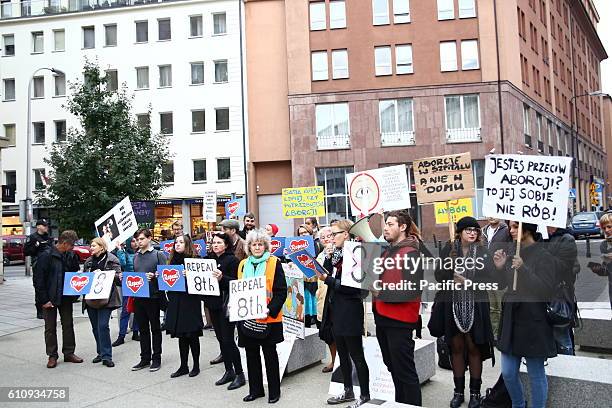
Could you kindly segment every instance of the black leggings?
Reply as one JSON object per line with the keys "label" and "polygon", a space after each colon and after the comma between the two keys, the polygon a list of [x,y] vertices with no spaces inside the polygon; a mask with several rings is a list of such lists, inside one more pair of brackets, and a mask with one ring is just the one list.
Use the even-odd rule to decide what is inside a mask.
{"label": "black leggings", "polygon": [[209,309],[209,311],[217,340],[219,343],[221,353],[226,371],[234,370],[235,374],[242,374],[243,370],[241,360],[240,353],[235,341],[235,322],[230,322],[228,317],[225,316],[222,309],[216,310]]}
{"label": "black leggings", "polygon": [[179,337],[179,348],[181,363],[181,367],[188,368],[188,361],[189,349],[191,349],[193,360],[193,369],[199,369],[199,365],[200,347],[199,337],[197,335],[190,337]]}
{"label": "black leggings", "polygon": [[355,366],[362,396],[369,397],[369,370],[365,358],[363,348],[363,341],[361,336],[339,336],[335,335],[335,340],[337,349],[337,353],[340,360],[340,368],[342,372],[344,385],[345,389],[353,387],[352,374],[352,369],[351,358]]}

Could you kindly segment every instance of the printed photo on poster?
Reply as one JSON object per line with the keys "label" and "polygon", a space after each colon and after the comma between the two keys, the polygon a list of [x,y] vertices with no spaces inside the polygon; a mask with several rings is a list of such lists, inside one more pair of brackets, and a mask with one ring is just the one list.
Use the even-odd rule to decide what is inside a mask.
{"label": "printed photo on poster", "polygon": [[287,333],[295,334],[299,339],[304,339],[305,322],[304,317],[305,300],[304,293],[304,276],[300,269],[293,263],[283,263],[282,265],[285,275],[287,287],[287,297],[283,306],[283,330]]}

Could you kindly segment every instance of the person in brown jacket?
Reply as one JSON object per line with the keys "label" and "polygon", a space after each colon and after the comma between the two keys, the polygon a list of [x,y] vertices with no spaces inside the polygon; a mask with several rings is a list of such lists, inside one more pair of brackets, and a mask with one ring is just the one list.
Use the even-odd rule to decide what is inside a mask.
{"label": "person in brown jacket", "polygon": [[247,255],[245,251],[245,243],[238,233],[240,229],[239,221],[230,219],[224,219],[220,224],[224,233],[228,234],[232,242],[232,246],[231,250],[236,258],[240,261],[247,258]]}

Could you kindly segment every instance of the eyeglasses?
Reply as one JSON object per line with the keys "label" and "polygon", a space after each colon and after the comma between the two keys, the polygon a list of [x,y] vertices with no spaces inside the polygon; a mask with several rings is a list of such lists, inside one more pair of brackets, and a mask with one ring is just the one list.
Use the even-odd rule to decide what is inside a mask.
{"label": "eyeglasses", "polygon": [[480,232],[480,228],[469,227],[462,230],[469,234],[474,233],[478,233]]}
{"label": "eyeglasses", "polygon": [[332,232],[332,236],[334,236],[334,237],[338,235],[338,234],[345,233],[347,232],[345,231],[335,231],[337,232]]}

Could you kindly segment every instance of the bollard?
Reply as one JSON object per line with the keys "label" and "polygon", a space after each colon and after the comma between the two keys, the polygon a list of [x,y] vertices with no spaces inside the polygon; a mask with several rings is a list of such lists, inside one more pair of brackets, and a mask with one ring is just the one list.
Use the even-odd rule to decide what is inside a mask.
{"label": "bollard", "polygon": [[586,256],[587,258],[591,258],[590,238],[589,236],[590,235],[586,235]]}

